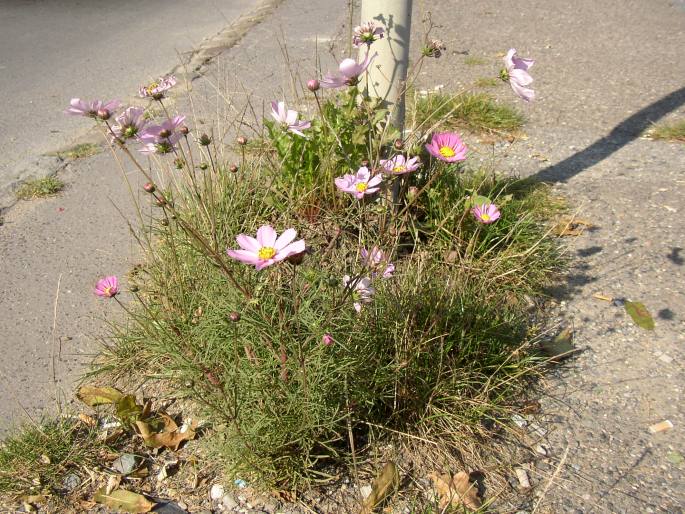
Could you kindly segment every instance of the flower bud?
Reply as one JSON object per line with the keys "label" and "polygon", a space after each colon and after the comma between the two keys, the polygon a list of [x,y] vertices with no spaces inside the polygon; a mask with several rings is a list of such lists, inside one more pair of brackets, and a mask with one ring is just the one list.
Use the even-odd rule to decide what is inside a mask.
{"label": "flower bud", "polygon": [[206,134],[202,134],[199,139],[198,141],[200,145],[204,146],[208,146],[211,144],[211,140],[210,136]]}
{"label": "flower bud", "polygon": [[162,207],[166,205],[167,203],[164,197],[161,196],[156,199],[156,205],[160,207]]}
{"label": "flower bud", "polygon": [[246,145],[248,141],[246,137],[242,136],[239,136],[236,141],[237,141],[238,144],[242,146]]}
{"label": "flower bud", "polygon": [[185,164],[186,164],[184,159],[180,158],[176,158],[174,161],[175,168],[180,170],[184,168]]}
{"label": "flower bud", "polygon": [[201,162],[199,166],[201,170],[205,170],[208,169],[208,163],[204,162]]}
{"label": "flower bud", "polygon": [[135,293],[139,291],[139,287],[137,285],[133,284],[131,284],[129,288],[130,291],[134,293]]}
{"label": "flower bud", "polygon": [[332,335],[328,333],[325,333],[322,338],[322,343],[326,346],[330,346],[332,345],[334,341]]}
{"label": "flower bud", "polygon": [[152,193],[155,192],[156,188],[154,184],[149,182],[147,184],[146,182],[143,186],[144,191],[148,193]]}
{"label": "flower bud", "polygon": [[312,79],[307,82],[307,88],[311,91],[313,92],[317,91],[320,87],[320,82],[316,79]]}
{"label": "flower bud", "polygon": [[239,168],[238,167],[236,164],[232,164],[229,168],[229,171],[232,173],[237,173]]}
{"label": "flower bud", "polygon": [[183,125],[181,126],[180,126],[178,130],[182,135],[186,135],[189,133],[189,129],[187,126]]}
{"label": "flower bud", "polygon": [[394,144],[394,148],[398,150],[402,150],[404,146],[404,144],[403,140],[398,138],[399,139],[395,139]]}
{"label": "flower bud", "polygon": [[231,322],[236,322],[240,321],[241,317],[240,313],[236,311],[233,311],[229,313],[228,317]]}
{"label": "flower bud", "polygon": [[97,117],[98,117],[103,120],[107,120],[111,117],[111,113],[109,110],[105,109],[101,109],[97,111]]}
{"label": "flower bud", "polygon": [[159,137],[166,138],[167,138],[171,136],[171,132],[167,129],[162,129],[159,133]]}
{"label": "flower bud", "polygon": [[371,162],[367,159],[363,159],[365,160],[362,160],[360,164],[361,164],[362,167],[368,167],[370,163]]}
{"label": "flower bud", "polygon": [[165,218],[160,220],[160,224],[163,226],[168,226],[169,224],[169,223],[168,219]]}
{"label": "flower bud", "polygon": [[417,195],[419,190],[418,189],[416,186],[410,186],[407,192],[407,197],[409,200],[413,200]]}

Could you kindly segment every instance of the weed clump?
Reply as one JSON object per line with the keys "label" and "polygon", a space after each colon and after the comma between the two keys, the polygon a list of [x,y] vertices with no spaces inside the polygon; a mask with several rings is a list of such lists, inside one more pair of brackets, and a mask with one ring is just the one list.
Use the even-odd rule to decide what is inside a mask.
{"label": "weed clump", "polygon": [[57,195],[65,186],[64,182],[55,176],[48,176],[43,178],[28,180],[22,184],[16,193],[17,198],[21,200],[28,200],[36,198],[42,198]]}

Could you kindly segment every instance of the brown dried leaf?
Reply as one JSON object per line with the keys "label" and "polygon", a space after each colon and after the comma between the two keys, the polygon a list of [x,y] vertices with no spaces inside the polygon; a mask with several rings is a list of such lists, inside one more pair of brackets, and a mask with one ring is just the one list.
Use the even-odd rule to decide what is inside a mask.
{"label": "brown dried leaf", "polygon": [[146,446],[154,448],[166,447],[176,451],[182,442],[195,438],[195,431],[198,423],[194,419],[182,432],[172,418],[163,413],[158,413],[159,417],[163,425],[162,431],[156,432],[150,423],[139,420],[136,423],[139,431],[144,440]]}
{"label": "brown dried leaf", "polygon": [[572,236],[577,236],[582,235],[586,228],[591,228],[593,225],[589,221],[575,218],[562,218],[557,225],[553,228],[552,232],[559,237]]}
{"label": "brown dried leaf", "polygon": [[84,424],[91,427],[95,427],[97,423],[95,419],[88,415],[81,412],[78,416],[79,420]]}
{"label": "brown dried leaf", "polygon": [[381,503],[399,484],[399,473],[396,465],[392,462],[388,462],[383,468],[379,475],[375,479],[372,484],[372,492],[366,499],[363,504],[360,514],[371,514],[377,505]]}
{"label": "brown dried leaf", "polygon": [[468,473],[460,472],[452,477],[448,475],[438,475],[436,472],[429,474],[429,478],[434,482],[436,490],[440,497],[439,507],[443,509],[449,505],[454,506],[464,506],[475,511],[481,507],[481,502],[478,496],[478,490],[475,484],[471,484]]}
{"label": "brown dried leaf", "polygon": [[83,386],[77,391],[76,395],[81,401],[92,407],[99,405],[115,403],[124,395],[118,390],[111,387],[103,387]]}

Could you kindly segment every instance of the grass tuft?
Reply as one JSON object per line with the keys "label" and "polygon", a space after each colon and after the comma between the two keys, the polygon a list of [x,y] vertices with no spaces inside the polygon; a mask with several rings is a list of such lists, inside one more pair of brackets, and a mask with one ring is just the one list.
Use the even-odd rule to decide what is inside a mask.
{"label": "grass tuft", "polygon": [[667,122],[655,124],[652,128],[648,130],[647,134],[651,139],[672,141],[685,142],[685,120],[681,120],[675,122],[667,123]]}
{"label": "grass tuft", "polygon": [[64,182],[55,176],[50,176],[42,178],[29,180],[23,183],[17,191],[16,194],[17,198],[21,200],[28,200],[36,198],[42,198],[57,195],[65,186]]}
{"label": "grass tuft", "polygon": [[96,463],[98,453],[102,446],[97,440],[95,432],[86,428],[83,424],[70,420],[56,419],[37,425],[25,425],[13,431],[12,435],[5,439],[0,446],[0,498],[15,499],[24,496],[64,494],[66,487],[64,482],[66,475],[73,474],[83,480],[84,466],[91,467]]}
{"label": "grass tuft", "polygon": [[476,133],[513,133],[520,129],[525,121],[522,114],[512,106],[495,101],[491,96],[483,93],[450,96],[443,94],[433,94],[415,100],[413,107],[414,124],[424,128],[436,125],[443,129],[453,129],[460,128]]}
{"label": "grass tuft", "polygon": [[475,82],[475,86],[479,88],[493,88],[498,86],[502,83],[501,79],[496,78],[492,77],[480,77]]}
{"label": "grass tuft", "polygon": [[488,63],[488,60],[482,57],[476,56],[466,56],[464,60],[464,63],[469,66],[471,66],[484,65]]}

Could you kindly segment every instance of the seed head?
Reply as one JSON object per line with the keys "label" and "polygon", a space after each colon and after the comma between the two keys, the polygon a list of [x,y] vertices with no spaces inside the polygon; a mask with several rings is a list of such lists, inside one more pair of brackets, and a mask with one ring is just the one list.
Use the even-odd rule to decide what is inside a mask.
{"label": "seed head", "polygon": [[202,134],[199,139],[198,141],[201,146],[208,146],[211,144],[211,140],[210,136],[206,134]]}
{"label": "seed head", "polygon": [[242,146],[246,145],[248,141],[246,137],[242,136],[239,136],[236,141],[237,141],[238,144]]}
{"label": "seed head", "polygon": [[237,165],[236,164],[232,164],[229,168],[229,171],[232,173],[237,173],[239,169]]}
{"label": "seed head", "polygon": [[152,193],[155,192],[156,188],[154,184],[147,182],[149,183],[145,183],[143,186],[144,191],[148,193]]}

